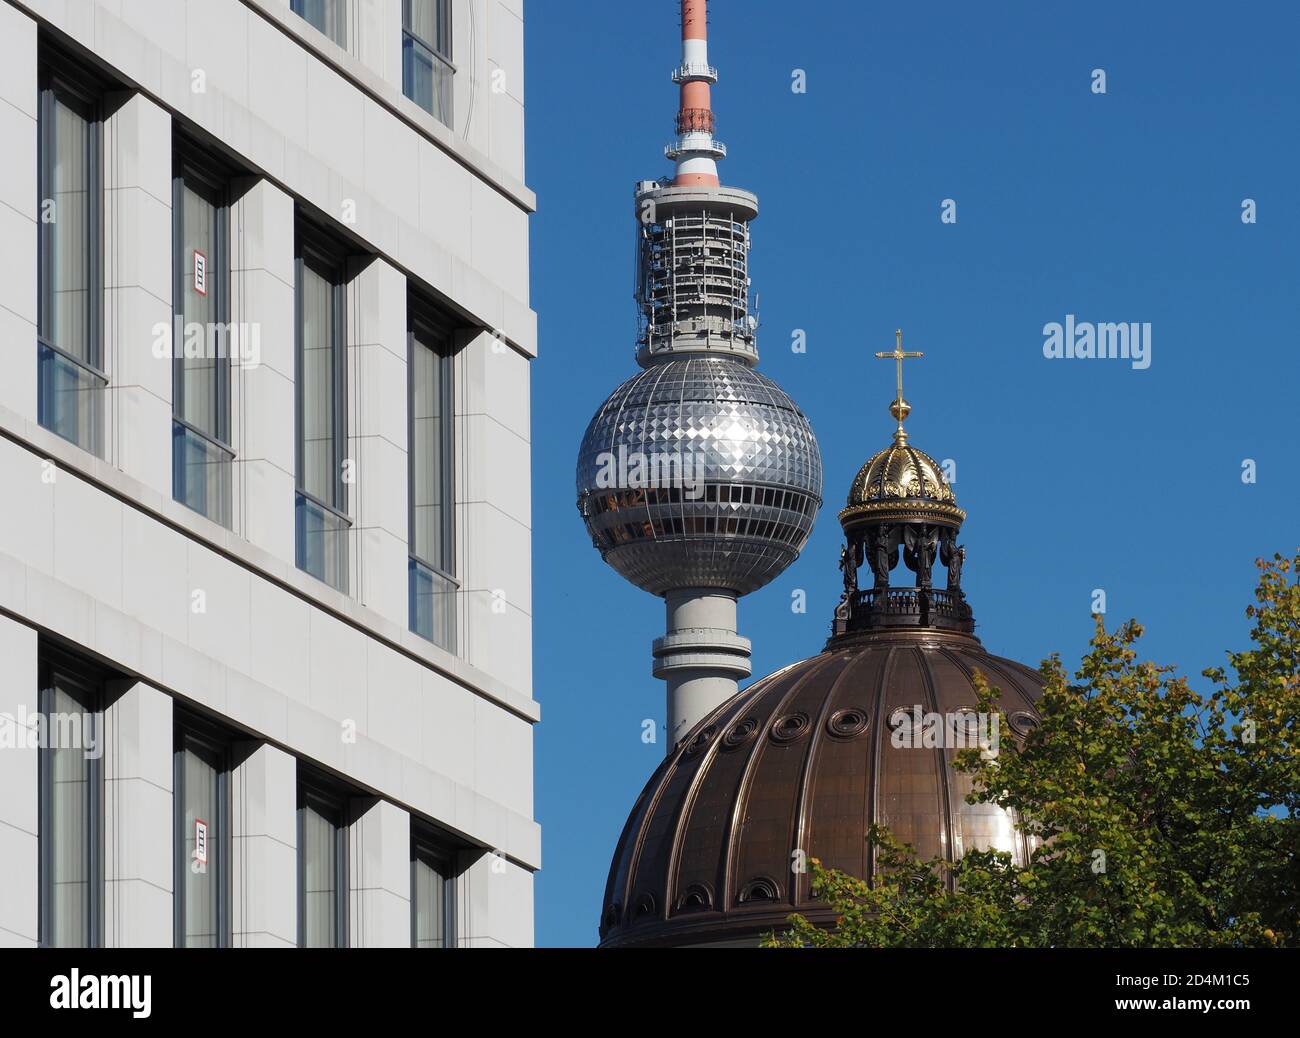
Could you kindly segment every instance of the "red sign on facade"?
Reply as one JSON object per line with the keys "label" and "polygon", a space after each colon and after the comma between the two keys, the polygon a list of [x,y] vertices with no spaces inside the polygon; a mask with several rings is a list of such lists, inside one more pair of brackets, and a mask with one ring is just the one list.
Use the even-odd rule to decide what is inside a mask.
{"label": "red sign on facade", "polygon": [[206,296],[207,292],[206,279],[206,255],[198,250],[194,250],[193,257],[193,287],[198,294]]}

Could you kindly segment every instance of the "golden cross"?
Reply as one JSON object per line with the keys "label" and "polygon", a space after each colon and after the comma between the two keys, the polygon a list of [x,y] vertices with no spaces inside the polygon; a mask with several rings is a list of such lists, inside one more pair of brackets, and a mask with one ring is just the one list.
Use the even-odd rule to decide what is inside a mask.
{"label": "golden cross", "polygon": [[915,351],[906,351],[902,350],[903,335],[900,328],[896,332],[896,345],[894,350],[890,352],[876,352],[875,357],[882,359],[892,359],[896,361],[897,379],[897,397],[891,412],[899,421],[898,434],[903,434],[903,421],[910,410],[903,398],[903,360],[908,359],[920,358],[924,356],[923,352]]}

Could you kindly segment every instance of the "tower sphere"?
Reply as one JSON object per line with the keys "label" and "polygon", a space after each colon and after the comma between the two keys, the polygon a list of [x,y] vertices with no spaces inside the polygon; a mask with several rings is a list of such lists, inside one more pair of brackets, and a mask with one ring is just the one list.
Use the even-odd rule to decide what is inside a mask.
{"label": "tower sphere", "polygon": [[681,588],[719,588],[745,595],[767,584],[795,560],[811,533],[822,493],[822,463],[816,439],[806,416],[776,383],[736,359],[695,355],[661,360],[620,385],[597,411],[584,436],[577,467],[578,504],[594,543],[607,563],[634,585],[659,596]]}

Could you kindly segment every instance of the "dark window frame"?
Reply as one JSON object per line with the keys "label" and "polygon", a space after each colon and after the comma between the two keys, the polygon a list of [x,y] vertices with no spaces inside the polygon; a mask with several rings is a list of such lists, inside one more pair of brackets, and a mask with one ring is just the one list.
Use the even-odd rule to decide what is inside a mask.
{"label": "dark window frame", "polygon": [[[295,511],[301,516],[304,501],[334,516],[349,531],[353,525],[349,504],[348,485],[343,476],[343,466],[348,456],[348,353],[346,296],[353,250],[331,234],[305,219],[300,213],[295,230],[294,358],[295,493],[296,497]],[[333,472],[335,505],[324,501],[304,487],[304,389],[304,271],[308,266],[331,284],[334,340],[331,349],[334,364],[333,407]],[[295,553],[297,567],[306,571],[305,546],[302,540],[301,521],[295,521]],[[339,591],[348,594],[349,573],[343,572]]]}
{"label": "dark window frame", "polygon": [[437,40],[428,40],[413,30],[411,14],[413,0],[402,0],[402,34],[415,40],[441,60],[455,72],[453,43],[454,35],[454,24],[453,20],[454,6],[453,0],[433,0],[439,9],[434,19],[445,26],[446,47],[441,49]]}
{"label": "dark window frame", "polygon": [[[50,731],[49,719],[55,674],[66,685],[71,685],[80,696],[73,695],[94,718],[93,729],[102,751],[96,757],[88,758],[88,785],[86,826],[87,916],[86,922],[87,948],[99,948],[104,944],[105,884],[104,752],[106,689],[107,675],[99,668],[61,648],[42,645],[39,651],[38,674],[38,712],[46,718],[46,733]],[[49,834],[55,833],[53,817],[53,763],[49,746],[38,748],[38,905],[38,945],[52,948],[54,864]]]}
{"label": "dark window frame", "polygon": [[290,10],[335,44],[345,50],[349,50],[350,40],[350,29],[348,16],[350,12],[349,0],[337,0],[343,13],[343,31],[344,39],[340,41],[309,19],[305,7],[305,0],[290,0]]}
{"label": "dark window frame", "polygon": [[[297,492],[351,525],[348,507],[347,483],[343,479],[343,463],[347,457],[348,434],[347,421],[347,320],[346,292],[348,281],[348,252],[320,232],[300,222],[298,230],[295,263],[295,476]],[[331,505],[303,488],[304,459],[303,394],[304,327],[302,274],[306,265],[330,282],[332,289],[332,307],[335,338],[331,348],[335,365],[332,391],[334,407],[332,438],[334,449],[333,466],[334,490],[338,505]]]}
{"label": "dark window frame", "polygon": [[456,948],[458,928],[456,881],[460,871],[457,867],[458,850],[429,826],[412,817],[411,822],[410,880],[411,886],[411,948],[418,948],[417,865],[422,861],[440,873],[444,878],[443,899],[443,949]]}
{"label": "dark window frame", "polygon": [[457,68],[454,62],[454,0],[432,0],[437,6],[435,21],[444,28],[445,46],[440,46],[437,40],[429,40],[413,30],[412,5],[415,0],[402,0],[402,94],[450,128],[454,120],[454,93],[443,99],[436,86],[431,108],[426,109],[414,95],[411,66],[417,49],[428,53],[433,64],[441,67],[448,82],[454,84]]}
{"label": "dark window frame", "polygon": [[[214,307],[216,322],[228,327],[230,322],[231,271],[230,248],[230,220],[233,176],[229,170],[191,141],[178,135],[173,147],[173,317],[185,318],[182,303],[186,274],[179,252],[184,233],[183,210],[183,191],[186,184],[198,190],[216,209],[215,261],[208,257],[208,270],[217,269],[217,296]],[[183,400],[183,355],[183,344],[173,343],[173,420],[233,456],[232,436],[230,342],[227,334],[218,357],[217,397],[218,429],[215,436],[198,428],[180,417]]]}
{"label": "dark window frame", "polygon": [[104,229],[103,124],[106,116],[105,95],[110,87],[85,72],[84,64],[47,45],[41,47],[38,104],[38,205],[53,197],[53,173],[51,161],[55,148],[54,102],[56,95],[85,118],[88,124],[87,161],[88,190],[87,227],[93,240],[87,256],[87,282],[89,297],[87,338],[92,355],[87,362],[68,353],[48,338],[52,300],[46,298],[53,258],[48,236],[54,232],[38,212],[38,342],[61,356],[98,376],[107,384],[103,337]]}
{"label": "dark window frame", "polygon": [[349,926],[350,878],[348,849],[352,794],[338,783],[300,763],[298,771],[297,810],[297,944],[300,949],[306,947],[306,876],[305,813],[309,804],[319,813],[333,815],[337,820],[334,851],[336,868],[334,948],[349,948]]}
{"label": "dark window frame", "polygon": [[[237,456],[233,444],[231,337],[229,333],[231,316],[231,215],[234,193],[233,182],[239,174],[191,139],[178,132],[173,143],[172,194],[173,337],[172,380],[173,399],[172,474],[172,498],[189,507],[194,507],[182,495],[183,475],[181,445],[184,436],[192,435],[222,456],[228,467]],[[179,252],[184,238],[184,190],[188,186],[215,207],[214,255],[208,258],[209,282],[215,285],[214,321],[226,330],[219,340],[204,339],[218,347],[215,372],[217,425],[216,433],[203,430],[182,416],[184,407],[184,356],[185,315],[183,306],[190,271]],[[194,509],[220,525],[230,526],[233,487],[228,484],[222,514]],[[180,342],[174,338],[179,325]],[[233,472],[226,476],[233,482]]]}
{"label": "dark window frame", "polygon": [[[430,304],[413,297],[408,300],[408,398],[408,526],[411,558],[448,580],[458,584],[454,567],[456,540],[455,507],[456,500],[454,364],[456,354],[455,327],[451,321]],[[429,347],[416,339],[422,332],[442,341],[442,349],[434,348],[440,370],[440,411],[443,425],[442,448],[443,499],[446,503],[446,521],[443,526],[442,557],[452,565],[441,568],[414,551],[415,505],[413,490],[415,482],[414,419],[415,381],[415,350]]]}
{"label": "dark window frame", "polygon": [[[111,383],[106,364],[104,303],[105,265],[104,194],[105,190],[103,128],[107,113],[107,96],[114,86],[94,74],[84,62],[42,39],[38,56],[37,161],[38,212],[37,217],[37,345],[40,356],[47,352],[80,370],[98,383],[101,391]],[[44,202],[53,198],[53,160],[56,147],[55,98],[77,111],[87,121],[87,200],[86,229],[89,240],[86,259],[87,311],[85,331],[89,357],[79,358],[52,340],[53,299],[50,293],[54,260],[54,225],[44,221]],[[44,386],[38,385],[38,423],[62,436],[45,414]],[[92,443],[69,441],[98,455],[102,448],[105,430],[101,428],[92,432]],[[45,367],[38,364],[38,380]]]}
{"label": "dark window frame", "polygon": [[[424,637],[416,628],[416,585],[420,568],[426,570],[458,592],[461,585],[456,573],[455,556],[457,541],[456,509],[455,388],[456,326],[451,318],[428,301],[412,293],[408,297],[407,319],[408,555],[408,628]],[[445,520],[442,525],[440,550],[446,565],[440,566],[416,552],[416,525],[415,350],[429,348],[420,335],[437,340],[441,344],[433,349],[439,368],[441,431],[441,450],[442,496]],[[452,644],[441,646],[454,653],[458,649],[459,633],[456,615],[453,609],[450,634]],[[443,644],[435,637],[434,644]]]}
{"label": "dark window frame", "polygon": [[184,751],[193,745],[216,760],[219,838],[221,854],[217,858],[217,948],[227,948],[233,945],[232,903],[233,875],[233,849],[231,787],[236,736],[197,714],[179,707],[174,712],[173,787],[174,925],[174,947],[185,948],[185,872],[190,866],[183,853],[184,799]]}

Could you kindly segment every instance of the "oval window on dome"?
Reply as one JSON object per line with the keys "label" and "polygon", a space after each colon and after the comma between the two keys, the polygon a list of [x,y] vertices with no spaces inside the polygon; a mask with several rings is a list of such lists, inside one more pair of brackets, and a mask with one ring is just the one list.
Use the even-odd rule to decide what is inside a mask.
{"label": "oval window on dome", "polygon": [[890,713],[888,721],[890,729],[896,733],[900,739],[906,739],[912,734],[913,724],[913,708],[899,706]]}
{"label": "oval window on dome", "polygon": [[697,882],[687,887],[677,901],[677,912],[685,912],[708,911],[712,906],[712,893],[706,885]]}
{"label": "oval window on dome", "polygon": [[652,916],[656,913],[657,903],[653,893],[643,892],[635,899],[632,915],[634,921]]}
{"label": "oval window on dome", "polygon": [[692,741],[687,745],[686,752],[687,756],[693,756],[705,749],[716,733],[716,726],[709,725],[698,733]]}
{"label": "oval window on dome", "polygon": [[738,903],[745,904],[776,901],[779,897],[779,888],[775,881],[766,877],[760,877],[749,882],[743,886],[738,895]]}
{"label": "oval window on dome", "polygon": [[724,749],[735,749],[745,744],[753,738],[759,727],[757,720],[751,717],[743,720],[732,726],[723,737],[723,743]]}
{"label": "oval window on dome", "polygon": [[780,744],[792,742],[798,739],[807,732],[810,724],[808,714],[801,712],[797,712],[780,717],[772,726],[770,736],[773,741]]}
{"label": "oval window on dome", "polygon": [[842,739],[851,739],[865,732],[869,723],[868,713],[863,709],[859,708],[847,708],[835,712],[828,720],[826,725],[828,733],[834,737]]}

